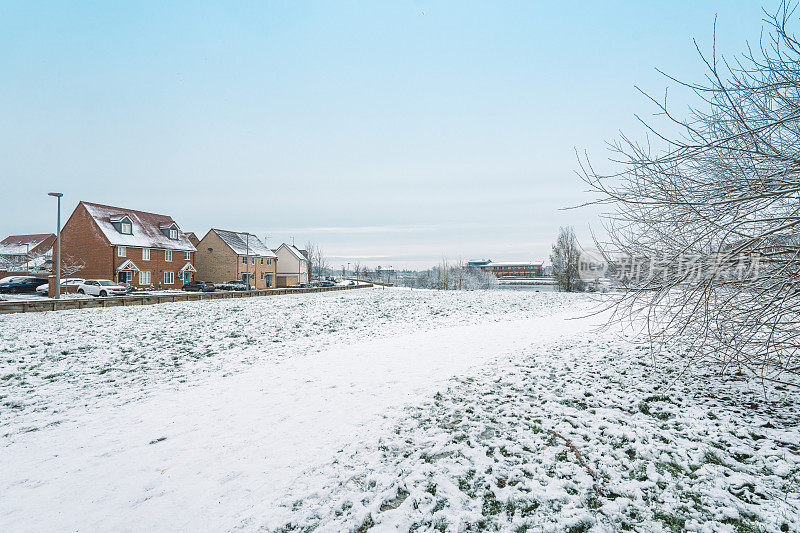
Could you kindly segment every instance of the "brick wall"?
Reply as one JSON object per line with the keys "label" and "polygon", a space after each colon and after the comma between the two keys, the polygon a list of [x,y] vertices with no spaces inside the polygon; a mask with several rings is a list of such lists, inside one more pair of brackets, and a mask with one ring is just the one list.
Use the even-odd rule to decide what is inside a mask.
{"label": "brick wall", "polygon": [[[101,232],[83,205],[79,204],[61,230],[62,269],[65,264],[73,264],[77,261],[84,263],[83,268],[68,277],[114,279],[113,249]],[[66,277],[62,272],[62,277]]]}
{"label": "brick wall", "polygon": [[[119,247],[114,247],[114,269],[122,265],[125,261],[130,260],[142,271],[150,272],[150,284],[141,283],[140,272],[132,271],[132,279],[127,283],[139,287],[152,287],[156,289],[177,289],[182,287],[184,282],[180,270],[188,261],[194,265],[196,253],[190,252],[187,260],[183,251],[172,250],[172,261],[166,259],[167,250],[151,248],[149,254],[149,260],[144,259],[144,248],[125,247],[125,256],[120,258]],[[166,283],[164,272],[173,272],[173,283]],[[190,279],[194,279],[195,275],[191,273]]]}

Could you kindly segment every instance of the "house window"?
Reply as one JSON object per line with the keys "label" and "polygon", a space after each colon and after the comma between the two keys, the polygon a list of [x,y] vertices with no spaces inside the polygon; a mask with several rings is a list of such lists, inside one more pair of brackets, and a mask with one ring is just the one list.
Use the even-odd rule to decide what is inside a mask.
{"label": "house window", "polygon": [[120,223],[120,233],[129,235],[132,234],[132,224],[129,222],[124,221]]}
{"label": "house window", "polygon": [[247,262],[247,258],[248,257],[244,256],[242,258],[242,264],[246,264]]}
{"label": "house window", "polygon": [[121,277],[121,281],[128,283],[133,280],[133,272],[131,271],[125,271],[121,272],[122,276]]}
{"label": "house window", "polygon": [[174,284],[175,276],[174,277],[174,272],[170,271],[165,271],[164,274],[164,284],[166,285],[170,285]]}
{"label": "house window", "polygon": [[123,246],[119,246],[118,249],[118,257],[126,257],[126,247]]}
{"label": "house window", "polygon": [[165,253],[165,261],[171,262],[172,260],[172,251],[170,250],[166,250]]}
{"label": "house window", "polygon": [[255,265],[255,261],[256,259],[254,256],[251,261],[252,264]]}
{"label": "house window", "polygon": [[267,258],[267,263],[265,264],[270,265],[271,265],[272,260],[271,258]]}
{"label": "house window", "polygon": [[148,248],[143,248],[142,251],[142,259],[145,260],[150,260],[150,249]]}
{"label": "house window", "polygon": [[169,231],[169,238],[173,240],[177,240],[178,238],[178,230],[174,228],[171,228]]}
{"label": "house window", "polygon": [[191,252],[185,252],[184,257],[184,258],[186,261],[190,261],[191,259]]}
{"label": "house window", "polygon": [[264,258],[261,258],[260,260],[260,264],[263,265],[264,263]]}
{"label": "house window", "polygon": [[149,271],[140,271],[139,274],[139,284],[142,285],[149,285],[151,282],[151,272]]}

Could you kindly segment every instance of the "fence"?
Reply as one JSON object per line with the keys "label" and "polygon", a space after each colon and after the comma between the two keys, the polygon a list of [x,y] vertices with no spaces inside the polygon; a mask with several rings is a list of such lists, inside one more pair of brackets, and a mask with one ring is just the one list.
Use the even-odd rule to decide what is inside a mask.
{"label": "fence", "polygon": [[348,286],[284,289],[274,289],[243,291],[231,291],[164,294],[133,294],[124,296],[112,297],[82,298],[71,298],[44,300],[22,300],[6,302],[0,302],[0,314],[52,311],[90,308],[161,304],[159,303],[253,297],[324,292],[372,287],[372,284]]}

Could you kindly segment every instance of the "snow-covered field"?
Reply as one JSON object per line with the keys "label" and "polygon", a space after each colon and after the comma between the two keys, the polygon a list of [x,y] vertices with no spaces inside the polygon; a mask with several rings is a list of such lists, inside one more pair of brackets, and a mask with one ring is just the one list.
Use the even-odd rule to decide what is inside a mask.
{"label": "snow-covered field", "polygon": [[598,317],[578,319],[593,306],[587,296],[525,291],[439,292],[395,289],[368,289],[356,291],[0,316],[0,531],[107,530],[214,531],[225,530],[416,531],[541,530],[620,530],[795,531],[800,529],[800,467],[797,393],[780,387],[763,387],[706,373],[685,375],[679,359],[668,355],[654,366],[648,351],[615,331],[595,332]]}

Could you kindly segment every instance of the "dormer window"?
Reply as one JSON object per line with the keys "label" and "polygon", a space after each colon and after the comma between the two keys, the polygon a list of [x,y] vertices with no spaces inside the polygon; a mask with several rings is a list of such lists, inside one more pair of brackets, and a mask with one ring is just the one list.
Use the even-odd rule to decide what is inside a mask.
{"label": "dormer window", "polygon": [[110,221],[114,227],[119,233],[127,235],[132,235],[132,222],[130,218],[126,215],[118,215],[111,217]]}
{"label": "dormer window", "polygon": [[160,225],[160,229],[165,236],[171,240],[179,240],[179,229],[177,225],[173,222]]}

